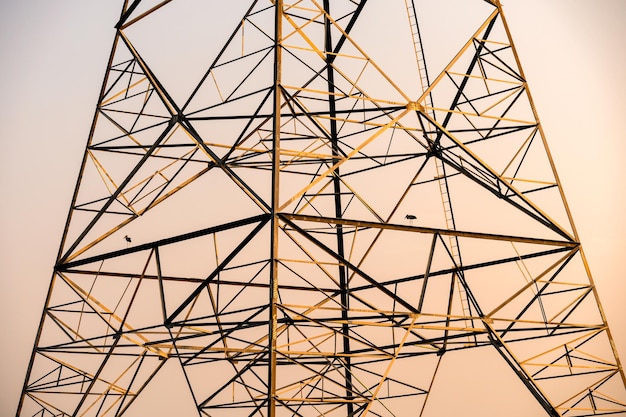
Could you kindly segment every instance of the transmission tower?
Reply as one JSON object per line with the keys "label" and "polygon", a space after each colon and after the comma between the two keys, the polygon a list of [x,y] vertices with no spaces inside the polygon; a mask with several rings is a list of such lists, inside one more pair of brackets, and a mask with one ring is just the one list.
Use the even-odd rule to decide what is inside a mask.
{"label": "transmission tower", "polygon": [[[500,366],[512,375],[518,387],[548,416],[626,415],[626,380],[498,0],[447,2],[330,0],[221,2],[125,0],[117,23],[111,52],[17,412],[17,416],[158,416],[159,395],[176,402],[182,416],[436,416],[433,399],[448,387],[441,368],[454,355],[484,360],[484,374]],[[446,24],[452,9],[462,18]]]}

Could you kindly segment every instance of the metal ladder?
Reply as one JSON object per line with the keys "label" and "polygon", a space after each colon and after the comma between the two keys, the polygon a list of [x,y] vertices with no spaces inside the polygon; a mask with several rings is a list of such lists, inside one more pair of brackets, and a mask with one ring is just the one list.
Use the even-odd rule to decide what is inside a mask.
{"label": "metal ladder", "polygon": [[[422,91],[423,94],[430,86],[428,74],[425,62],[425,57],[417,17],[414,0],[405,0],[410,29],[416,58]],[[447,230],[455,230],[455,225],[448,185],[443,162],[440,158],[435,158],[436,176],[440,191]],[[473,320],[470,305],[465,287],[459,282],[457,278],[460,301],[465,323],[465,327],[473,326]],[[456,267],[461,267],[461,260],[457,236],[449,236],[449,240],[451,256]],[[425,98],[425,109],[434,120],[435,116],[432,104],[432,97],[429,93]]]}
{"label": "metal ladder", "polygon": [[[418,25],[414,0],[405,0],[405,4],[406,6],[414,49],[417,62],[419,75],[422,89],[422,93],[425,92],[430,85],[427,70],[425,63],[425,59],[421,37]],[[426,106],[432,109],[432,101],[430,93],[426,99]]]}

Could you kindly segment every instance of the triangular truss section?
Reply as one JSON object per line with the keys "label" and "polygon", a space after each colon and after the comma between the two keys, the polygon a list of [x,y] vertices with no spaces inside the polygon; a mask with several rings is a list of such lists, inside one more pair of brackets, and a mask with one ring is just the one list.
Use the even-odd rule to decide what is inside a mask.
{"label": "triangular truss section", "polygon": [[[448,413],[440,390],[446,390],[447,358],[491,358],[483,372],[509,376],[545,416],[626,415],[626,379],[596,293],[499,1],[466,0],[451,8],[410,0],[386,2],[359,0],[249,1],[220,7],[200,1],[133,1],[124,1],[112,48],[17,415],[22,416],[137,416],[167,413],[159,401],[181,401],[180,410],[196,410],[198,416],[434,416]],[[432,68],[426,58],[438,40],[437,29],[460,26],[446,38]],[[379,40],[389,31],[406,37],[389,51]]]}

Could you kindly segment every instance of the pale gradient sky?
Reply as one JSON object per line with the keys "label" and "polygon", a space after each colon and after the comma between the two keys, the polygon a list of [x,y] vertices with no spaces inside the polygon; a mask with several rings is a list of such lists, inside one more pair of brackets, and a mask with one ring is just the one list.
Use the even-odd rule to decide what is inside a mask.
{"label": "pale gradient sky", "polygon": [[[3,202],[0,206],[0,313],[3,318],[3,333],[0,348],[0,415],[12,415],[15,411],[52,270],[114,33],[112,26],[119,11],[119,2],[108,0],[0,0],[0,162]],[[626,142],[621,124],[626,116],[626,47],[626,3],[622,0],[503,0],[505,13],[542,123],[623,363],[626,359],[626,280],[622,267],[626,242],[626,197],[624,193]]]}

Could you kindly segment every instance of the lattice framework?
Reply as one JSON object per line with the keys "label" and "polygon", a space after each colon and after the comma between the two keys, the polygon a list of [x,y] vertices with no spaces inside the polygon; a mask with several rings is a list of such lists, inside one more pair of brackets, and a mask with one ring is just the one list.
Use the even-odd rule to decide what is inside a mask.
{"label": "lattice framework", "polygon": [[[626,414],[626,381],[499,2],[471,1],[471,30],[441,72],[424,65],[428,37],[417,24],[436,12],[415,1],[393,3],[407,13],[405,55],[396,54],[399,67],[418,58],[415,70],[384,72],[395,63],[378,61],[368,50],[378,50],[364,22],[372,1],[241,1],[225,11],[178,1],[124,1],[112,50],[17,415],[62,416],[143,415],[140,396],[153,379],[173,368],[182,371],[186,401],[201,415],[378,415],[429,415],[429,394],[442,384],[437,378],[440,363],[456,351],[493,349],[548,415]],[[163,25],[194,9],[213,13],[213,26],[190,17],[203,28],[194,57],[176,64],[158,45],[167,35]],[[226,37],[225,24],[236,28]]]}

